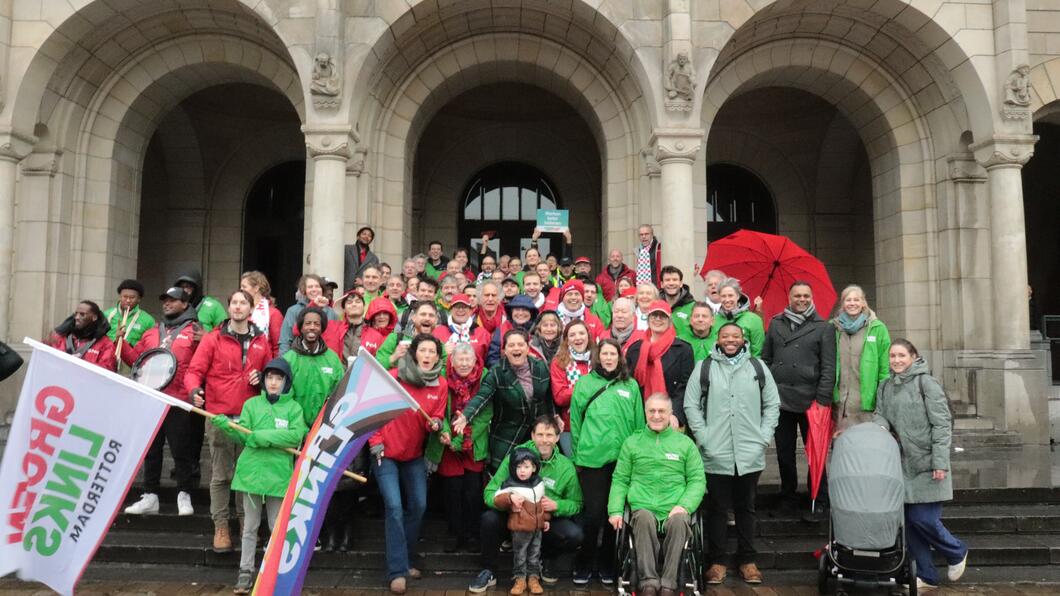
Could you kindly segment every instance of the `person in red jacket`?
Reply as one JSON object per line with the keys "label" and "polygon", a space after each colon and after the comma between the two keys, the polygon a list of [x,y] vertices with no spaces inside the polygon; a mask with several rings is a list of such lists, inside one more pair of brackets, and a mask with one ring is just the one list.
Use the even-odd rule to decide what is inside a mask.
{"label": "person in red jacket", "polygon": [[398,319],[397,312],[392,302],[384,297],[380,297],[373,300],[369,303],[365,317],[367,327],[361,334],[361,346],[374,356],[395,328]]}
{"label": "person in red jacket", "polygon": [[[252,294],[240,289],[230,295],[228,302],[229,319],[203,337],[191,361],[184,379],[194,406],[207,409],[214,414],[223,414],[238,422],[244,403],[260,392],[261,372],[272,358],[273,348],[267,333],[250,321],[254,303]],[[206,425],[206,434],[210,449],[210,511],[214,526],[213,549],[218,552],[227,552],[233,549],[229,528],[229,503],[235,466],[243,445],[228,437],[214,425]],[[237,516],[242,519],[242,499],[236,499]]]}
{"label": "person in red jacket", "polygon": [[[198,345],[195,336],[202,331],[195,308],[189,305],[190,295],[183,288],[174,286],[161,295],[163,316],[156,326],[146,331],[134,347],[120,338],[121,358],[124,363],[132,365],[135,373],[138,359],[149,351],[159,348],[169,351],[176,360],[176,371],[171,381],[161,389],[164,393],[178,399],[188,401],[189,389],[185,384],[186,373]],[[143,463],[144,491],[139,501],[125,509],[126,514],[152,514],[158,512],[158,490],[160,485],[164,443],[168,441],[175,466],[178,491],[177,503],[179,515],[193,515],[190,492],[195,486],[192,477],[194,466],[199,454],[194,449],[190,416],[196,415],[179,408],[171,407],[147,452]]]}
{"label": "person in red jacket", "polygon": [[[362,343],[362,338],[367,327],[365,316],[365,303],[359,289],[355,288],[346,292],[340,299],[338,303],[338,308],[342,314],[340,320],[329,323],[322,335],[322,339],[328,347],[338,355],[345,366],[348,358],[356,356]],[[386,296],[381,296],[385,301],[389,301]]]}
{"label": "person in red jacket", "polygon": [[561,320],[565,326],[574,320],[584,320],[594,340],[599,339],[601,335],[606,329],[600,319],[594,315],[584,303],[584,285],[582,281],[576,279],[564,283],[560,291],[561,301],[555,309]]}
{"label": "person in red jacket", "polygon": [[411,566],[411,555],[416,547],[423,515],[426,507],[427,475],[424,457],[424,446],[428,433],[440,431],[448,399],[446,379],[442,376],[442,342],[432,335],[421,333],[414,337],[406,353],[397,361],[397,369],[392,373],[401,385],[419,404],[419,410],[407,410],[385,425],[368,440],[377,484],[385,506],[385,531],[387,575],[392,593],[403,594],[406,589],[406,577],[418,578],[422,574]]}
{"label": "person in red jacket", "polygon": [[240,289],[251,296],[252,311],[249,319],[257,328],[265,333],[271,348],[273,357],[278,357],[280,335],[283,319],[283,313],[275,306],[275,302],[271,295],[271,287],[265,275],[259,271],[249,271],[242,274],[240,281]]}
{"label": "person in red jacket", "polygon": [[504,321],[504,312],[502,300],[502,291],[499,283],[492,280],[487,280],[479,283],[479,295],[475,318],[479,325],[491,336]]}
{"label": "person in red jacket", "polygon": [[491,338],[488,332],[476,323],[473,313],[470,297],[462,294],[454,296],[450,306],[448,320],[439,325],[434,334],[449,345],[461,342],[470,344],[473,348],[479,362],[484,364]]}
{"label": "person in red jacket", "polygon": [[114,344],[107,336],[110,326],[103,316],[101,309],[95,302],[85,300],[78,303],[75,312],[54,329],[47,343],[54,348],[111,371],[115,371],[117,367]]}
{"label": "person in red jacket", "polygon": [[600,291],[608,302],[612,301],[616,296],[616,285],[620,279],[627,279],[633,286],[636,282],[635,272],[626,265],[623,260],[623,255],[621,251],[617,249],[613,249],[609,252],[608,259],[608,263],[595,279]]}
{"label": "person in red jacket", "polygon": [[[595,346],[595,341],[586,322],[576,319],[565,326],[559,348],[550,365],[551,390],[557,413],[562,417],[565,429],[570,429],[569,409],[575,383],[581,376],[590,373],[592,357]],[[564,444],[563,434],[569,443],[569,433],[565,432],[561,434],[561,449]]]}

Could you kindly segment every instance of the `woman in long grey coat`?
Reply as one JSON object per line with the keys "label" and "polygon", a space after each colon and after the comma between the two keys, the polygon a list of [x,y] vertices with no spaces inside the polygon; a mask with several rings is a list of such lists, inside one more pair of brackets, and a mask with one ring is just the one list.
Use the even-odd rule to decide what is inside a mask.
{"label": "woman in long grey coat", "polygon": [[919,588],[929,589],[938,586],[939,577],[932,561],[932,549],[941,553],[949,564],[947,576],[950,581],[957,581],[965,571],[968,547],[949,532],[941,522],[942,503],[953,499],[952,482],[950,474],[951,416],[946,395],[940,383],[930,375],[927,364],[919,355],[912,343],[902,338],[892,342],[889,352],[890,377],[881,383],[876,400],[875,421],[896,434],[902,449],[902,460],[905,483],[905,527],[907,548],[916,561]]}

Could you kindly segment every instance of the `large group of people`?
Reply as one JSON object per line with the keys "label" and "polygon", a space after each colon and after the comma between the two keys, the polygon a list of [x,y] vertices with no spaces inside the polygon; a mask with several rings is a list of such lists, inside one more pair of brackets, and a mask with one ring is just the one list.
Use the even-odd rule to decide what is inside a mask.
{"label": "large group of people", "polygon": [[[542,256],[535,243],[521,255],[495,255],[484,236],[480,251],[458,248],[448,257],[439,241],[392,269],[372,252],[373,230],[363,227],[346,251],[345,292],[325,277],[307,273],[299,280],[294,304],[281,314],[265,274],[249,270],[224,303],[205,294],[199,274],[180,275],[159,297],[160,315],[154,318],[143,308],[144,286],[134,279],[121,282],[112,309],[85,300],[52,334],[51,345],[86,361],[136,377],[148,355],[162,351],[172,355],[175,373],[160,389],[217,415],[205,429],[201,417],[172,407],[144,459],[144,495],[125,510],[130,514],[157,514],[164,445],[174,456],[178,514],[190,516],[202,442],[209,440],[209,509],[214,522],[213,549],[231,551],[232,491],[236,491],[234,514],[244,522],[237,594],[251,590],[257,529],[263,517],[272,525],[291,470],[291,457],[278,449],[299,446],[352,359],[363,350],[389,371],[422,408],[403,413],[376,432],[352,466],[374,478],[385,512],[386,570],[392,593],[400,594],[420,575],[416,550],[430,486],[437,487],[449,527],[444,550],[478,552],[482,568],[468,588],[476,594],[496,585],[502,544],[511,547],[514,556],[512,594],[539,593],[557,580],[555,557],[574,554],[573,583],[615,582],[615,533],[628,523],[637,546],[638,590],[649,596],[674,596],[679,555],[696,514],[706,519],[706,583],[722,583],[731,565],[747,584],[763,582],[755,561],[756,488],[775,438],[783,509],[799,509],[796,437],[808,437],[807,411],[814,402],[831,408],[838,433],[862,421],[875,421],[894,431],[906,447],[908,541],[923,585],[938,585],[931,549],[948,559],[950,580],[958,579],[968,552],[940,523],[941,503],[953,497],[949,482],[949,413],[944,392],[910,342],[891,338],[858,285],[844,288],[833,317],[816,311],[810,283],[794,282],[783,311],[764,325],[761,298],[746,295],[739,281],[718,270],[706,272],[707,294],[696,299],[679,268],[661,262],[664,252],[650,225],[643,225],[629,264],[620,250],[611,250],[598,272],[588,257],[573,258],[569,233],[561,257]],[[340,488],[329,508],[319,547],[347,551],[356,540],[350,519],[358,503]],[[735,525],[737,550],[731,559],[726,540],[729,525]],[[250,434],[233,431],[229,421],[245,426]],[[817,501],[828,502],[826,482]]]}

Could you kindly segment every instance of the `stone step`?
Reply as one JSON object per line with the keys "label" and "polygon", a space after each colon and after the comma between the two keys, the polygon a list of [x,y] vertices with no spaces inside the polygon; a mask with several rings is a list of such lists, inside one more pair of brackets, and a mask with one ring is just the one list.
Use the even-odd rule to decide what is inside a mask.
{"label": "stone step", "polygon": [[[943,518],[948,528],[959,535],[972,534],[1060,533],[1060,504],[1016,505],[968,505],[950,503],[944,509]],[[210,534],[213,530],[213,522],[206,512],[184,517],[175,514],[175,508],[164,508],[160,515],[118,515],[112,527],[112,532],[142,532]],[[783,514],[770,510],[759,510],[758,535],[775,537],[792,536],[827,536],[827,522],[809,523],[802,521],[797,514]],[[446,522],[437,514],[429,514],[422,524],[421,536],[427,540],[443,540],[447,535]],[[360,534],[371,536],[382,536],[384,530],[383,519],[377,514],[357,515],[357,526]],[[231,523],[233,530],[237,529],[237,521]]]}
{"label": "stone step", "polygon": [[993,419],[989,418],[978,417],[974,415],[961,416],[959,415],[954,418],[954,432],[959,436],[964,435],[963,431],[993,431],[995,427]]}
{"label": "stone step", "polygon": [[[208,547],[209,535],[194,533],[180,533],[134,532],[112,532],[102,544],[95,557],[96,562],[183,565],[237,568],[239,552],[217,553]],[[1060,534],[1019,534],[1015,535],[970,535],[962,537],[972,550],[968,560],[975,566],[1007,566],[1060,565]],[[813,569],[817,565],[813,553],[826,543],[825,537],[763,537],[756,541],[758,566],[767,569]],[[334,569],[379,571],[385,568],[385,555],[382,540],[372,539],[371,543],[357,544],[358,550],[346,553],[316,552],[312,564],[315,569]],[[424,571],[432,573],[473,573],[478,567],[478,556],[470,553],[445,553],[429,540],[419,545],[420,556],[417,563]],[[571,558],[565,557],[556,562],[557,572],[570,571]],[[510,557],[501,556],[502,570],[508,568]],[[945,565],[945,561],[939,559],[936,564]],[[257,556],[260,563],[261,546]],[[735,549],[735,539],[730,546]]]}

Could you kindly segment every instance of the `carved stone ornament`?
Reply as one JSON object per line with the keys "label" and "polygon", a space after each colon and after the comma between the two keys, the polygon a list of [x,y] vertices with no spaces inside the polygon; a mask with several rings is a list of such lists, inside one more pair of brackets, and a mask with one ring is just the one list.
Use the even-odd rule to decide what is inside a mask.
{"label": "carved stone ornament", "polygon": [[704,134],[703,129],[659,129],[652,137],[651,146],[654,150],[655,159],[662,165],[669,161],[679,161],[694,162],[701,147]]}
{"label": "carved stone ornament", "polygon": [[1031,91],[1031,82],[1029,74],[1030,68],[1027,64],[1017,66],[1007,78],[1004,87],[1004,93],[1005,97],[1001,111],[1003,118],[1013,120],[1029,119],[1031,115],[1030,106],[1032,102]]}
{"label": "carved stone ornament", "polygon": [[347,165],[347,173],[356,177],[359,177],[365,171],[367,148],[364,146],[360,146],[354,149],[352,158],[350,160]]}
{"label": "carved stone ornament", "polygon": [[350,149],[350,140],[348,135],[330,134],[325,134],[316,135],[306,135],[306,143],[311,158],[324,158],[347,159],[351,156]]}
{"label": "carved stone ornament", "polygon": [[988,170],[995,167],[1021,167],[1033,156],[1035,144],[1039,137],[1035,135],[1020,135],[1004,136],[1000,135],[993,138],[971,146],[976,160],[979,164]]}
{"label": "carved stone ornament", "polygon": [[664,82],[666,93],[666,100],[665,104],[668,111],[679,111],[690,112],[693,106],[696,81],[696,73],[687,52],[679,52],[675,58],[668,67]]}
{"label": "carved stone ornament", "polygon": [[964,153],[951,156],[948,158],[949,172],[949,179],[955,182],[981,182],[987,179],[985,174],[981,170],[973,155],[969,153]]}
{"label": "carved stone ornament", "polygon": [[340,73],[333,58],[327,52],[320,52],[314,58],[312,77],[310,88],[313,99],[314,106],[320,109],[337,109],[342,101],[340,97],[342,88]]}
{"label": "carved stone ornament", "polygon": [[645,171],[648,176],[659,176],[661,173],[661,167],[655,155],[655,149],[653,146],[649,146],[642,149],[640,153],[645,165]]}

